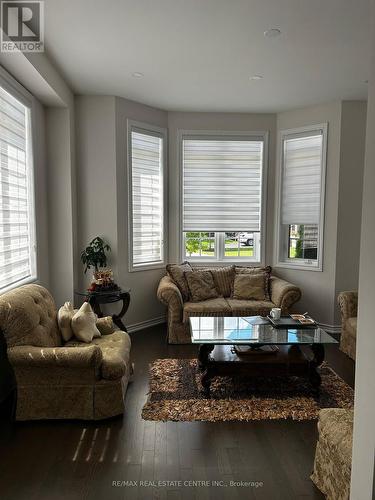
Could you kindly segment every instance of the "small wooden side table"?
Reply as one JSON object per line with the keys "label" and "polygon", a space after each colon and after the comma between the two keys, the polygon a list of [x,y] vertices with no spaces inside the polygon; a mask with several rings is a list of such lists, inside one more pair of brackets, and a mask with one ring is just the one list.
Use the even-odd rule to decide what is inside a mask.
{"label": "small wooden side table", "polygon": [[122,320],[128,309],[130,304],[130,289],[122,289],[120,288],[116,290],[102,290],[94,291],[76,292],[77,295],[84,296],[91,306],[93,310],[100,318],[103,317],[103,313],[101,309],[101,304],[107,304],[122,301],[122,307],[120,313],[112,315],[113,322],[123,331],[127,332],[127,329]]}

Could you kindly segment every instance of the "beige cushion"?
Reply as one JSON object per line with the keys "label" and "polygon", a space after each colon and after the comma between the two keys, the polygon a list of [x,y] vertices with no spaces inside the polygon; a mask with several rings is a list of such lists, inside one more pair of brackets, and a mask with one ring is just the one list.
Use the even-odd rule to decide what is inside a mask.
{"label": "beige cushion", "polygon": [[188,284],[189,292],[189,297],[192,302],[198,302],[203,301],[214,298],[218,298],[219,294],[216,288],[212,273],[209,271],[185,271],[185,277]]}
{"label": "beige cushion", "polygon": [[76,338],[83,342],[90,343],[94,337],[100,337],[100,332],[96,326],[96,316],[88,302],[84,302],[79,310],[73,315],[71,322],[72,329]]}
{"label": "beige cushion", "polygon": [[222,267],[210,269],[215,283],[216,288],[219,294],[224,297],[230,297],[231,295],[235,273],[235,266],[234,265],[230,266]]}
{"label": "beige cushion", "polygon": [[245,300],[229,299],[228,297],[227,301],[232,313],[231,315],[239,317],[244,316],[252,316],[254,315],[267,316],[272,308],[275,307],[274,303],[270,301]]}
{"label": "beige cushion", "polygon": [[189,296],[189,290],[187,282],[184,273],[187,271],[191,271],[192,269],[189,263],[186,261],[179,265],[177,264],[167,264],[166,269],[168,274],[172,279],[180,290],[182,297],[184,301],[188,300]]}
{"label": "beige cushion", "polygon": [[0,296],[0,328],[6,339],[8,347],[19,345],[29,345],[43,347],[56,347],[61,345],[61,336],[58,328],[56,307],[53,299],[50,293],[43,287],[39,285],[32,284],[19,287],[5,293]]}
{"label": "beige cushion", "polygon": [[351,336],[356,337],[357,329],[357,317],[351,317],[353,318],[348,318],[347,323],[347,331]]}
{"label": "beige cushion", "polygon": [[96,322],[96,326],[98,329],[101,335],[107,335],[113,333],[116,329],[111,316],[106,316],[108,317],[98,318]]}
{"label": "beige cushion", "polygon": [[[102,354],[101,373],[103,379],[110,380],[117,380],[124,376],[130,368],[130,355],[131,341],[129,335],[126,333],[118,330],[111,334],[105,335],[102,337],[93,339],[90,345],[97,345],[100,349]],[[73,339],[66,344],[67,347],[82,346],[83,344]]]}
{"label": "beige cushion", "polygon": [[266,296],[266,300],[271,300],[271,276],[272,268],[271,266],[259,267],[236,266],[235,267],[235,273],[238,274],[260,274],[265,273],[265,279],[266,281],[265,286]]}
{"label": "beige cushion", "polygon": [[231,310],[228,304],[227,299],[221,298],[217,298],[199,302],[186,302],[184,305],[183,321],[187,322],[189,317],[196,316],[231,316]]}
{"label": "beige cushion", "polygon": [[232,298],[242,300],[267,300],[266,287],[266,277],[265,273],[260,273],[258,274],[237,274],[234,279],[233,292]]}
{"label": "beige cushion", "polygon": [[74,315],[77,311],[75,311],[71,302],[65,302],[65,304],[59,309],[57,319],[58,317],[58,324],[60,332],[64,341],[66,342],[70,340],[73,336],[73,331],[71,325],[71,320]]}

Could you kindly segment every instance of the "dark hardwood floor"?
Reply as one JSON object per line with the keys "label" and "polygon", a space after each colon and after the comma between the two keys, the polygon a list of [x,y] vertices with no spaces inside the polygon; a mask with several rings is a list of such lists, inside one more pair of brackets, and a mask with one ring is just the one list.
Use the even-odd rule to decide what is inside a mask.
{"label": "dark hardwood floor", "polygon": [[[128,389],[125,416],[101,422],[53,421],[17,423],[13,438],[0,451],[0,498],[6,500],[111,499],[216,499],[319,499],[323,497],[309,479],[312,466],[317,436],[316,422],[273,421],[208,423],[204,422],[150,422],[141,420],[141,409],[147,397],[148,385],[148,364],[154,359],[166,357],[195,357],[195,346],[168,346],[165,342],[165,325],[132,334],[132,357],[135,364],[135,377]],[[334,346],[328,346],[327,360],[347,382],[352,384],[354,379],[354,364]],[[167,487],[156,487],[146,481],[171,481]],[[203,481],[216,482],[217,486],[206,487]],[[198,481],[203,483],[197,486],[184,481]],[[257,487],[245,483],[263,483]],[[219,486],[222,480],[228,486]],[[238,486],[229,486],[232,480]]]}

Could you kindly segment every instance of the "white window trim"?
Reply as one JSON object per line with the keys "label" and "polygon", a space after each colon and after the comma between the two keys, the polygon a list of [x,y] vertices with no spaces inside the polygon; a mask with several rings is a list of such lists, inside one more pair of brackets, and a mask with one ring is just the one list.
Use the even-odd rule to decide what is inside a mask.
{"label": "white window trim", "polygon": [[[327,151],[328,123],[323,123],[291,129],[287,129],[279,131],[278,150],[278,170],[276,178],[275,222],[276,220],[275,242],[274,255],[277,257],[273,267],[322,272],[323,268],[324,234],[325,206],[326,178]],[[322,150],[322,165],[320,205],[320,215],[318,237],[318,258],[316,262],[309,263],[304,259],[283,259],[283,253],[282,249],[283,241],[281,226],[282,181],[283,167],[283,139],[289,136],[313,132],[318,130],[322,130],[323,139]]]}
{"label": "white window trim", "polygon": [[[128,262],[129,272],[134,272],[164,268],[167,262],[168,254],[168,242],[167,191],[167,154],[168,148],[167,133],[167,129],[146,123],[128,119],[127,124],[127,170],[128,192]],[[156,263],[133,265],[133,217],[132,194],[132,154],[131,133],[133,129],[143,133],[152,135],[161,136],[163,140],[163,156],[162,174],[163,196],[163,229],[162,252],[162,260]]]}
{"label": "white window trim", "polygon": [[[267,207],[267,195],[269,144],[269,131],[223,131],[201,130],[191,130],[179,129],[177,132],[177,139],[178,143],[177,152],[177,164],[179,167],[179,207],[178,226],[179,236],[179,252],[180,261],[187,260],[193,264],[203,264],[207,263],[211,266],[227,264],[247,265],[251,264],[258,265],[265,265],[266,245],[266,229]],[[183,141],[184,137],[205,137],[212,138],[217,137],[230,139],[237,138],[254,140],[257,139],[263,141],[263,148],[262,185],[261,219],[260,234],[261,234],[260,251],[260,260],[246,259],[242,257],[222,258],[219,253],[217,258],[207,257],[192,257],[185,255],[185,246],[183,228],[182,224],[183,218]]]}
{"label": "white window trim", "polygon": [[5,287],[0,290],[0,295],[18,287],[23,285],[38,282],[38,264],[37,225],[37,219],[35,193],[35,161],[36,135],[35,131],[37,126],[35,116],[35,97],[29,92],[8,73],[5,69],[0,66],[0,85],[10,94],[24,105],[28,109],[29,115],[29,119],[26,123],[30,125],[31,130],[27,130],[28,136],[28,144],[31,149],[29,153],[30,164],[30,174],[28,178],[29,200],[30,232],[30,238],[32,245],[30,249],[31,267],[31,276],[24,278]]}

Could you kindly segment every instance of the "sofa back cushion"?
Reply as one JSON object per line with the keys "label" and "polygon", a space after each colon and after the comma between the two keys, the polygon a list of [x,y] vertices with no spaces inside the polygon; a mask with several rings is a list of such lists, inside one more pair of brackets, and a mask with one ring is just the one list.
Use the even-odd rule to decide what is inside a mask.
{"label": "sofa back cushion", "polygon": [[185,271],[191,271],[192,269],[189,263],[186,261],[181,264],[167,264],[166,269],[168,274],[180,290],[182,297],[183,301],[189,300],[189,290],[185,275],[184,276]]}
{"label": "sofa back cushion", "polygon": [[271,276],[272,268],[271,266],[259,267],[236,266],[235,271],[236,275],[241,274],[249,274],[253,275],[260,274],[264,276],[265,282],[265,300],[270,300],[271,292]]}
{"label": "sofa back cushion", "polygon": [[266,301],[268,295],[266,287],[266,273],[248,273],[236,274],[234,279],[233,292],[232,298],[240,300],[253,300]]}
{"label": "sofa back cushion", "polygon": [[219,294],[216,288],[212,273],[209,271],[186,271],[185,274],[189,289],[189,297],[192,302],[198,302],[203,301],[214,298],[218,298]]}
{"label": "sofa back cushion", "polygon": [[219,295],[223,297],[230,297],[232,292],[233,282],[235,274],[235,268],[234,264],[229,266],[217,267],[205,267],[201,266],[193,268],[194,271],[210,271],[213,277],[215,285]]}
{"label": "sofa back cushion", "polygon": [[48,291],[40,285],[30,284],[12,290],[0,296],[0,328],[4,334],[9,347],[20,345],[30,345],[40,347],[55,347],[61,345],[61,338],[58,327],[56,306],[52,297]]}

